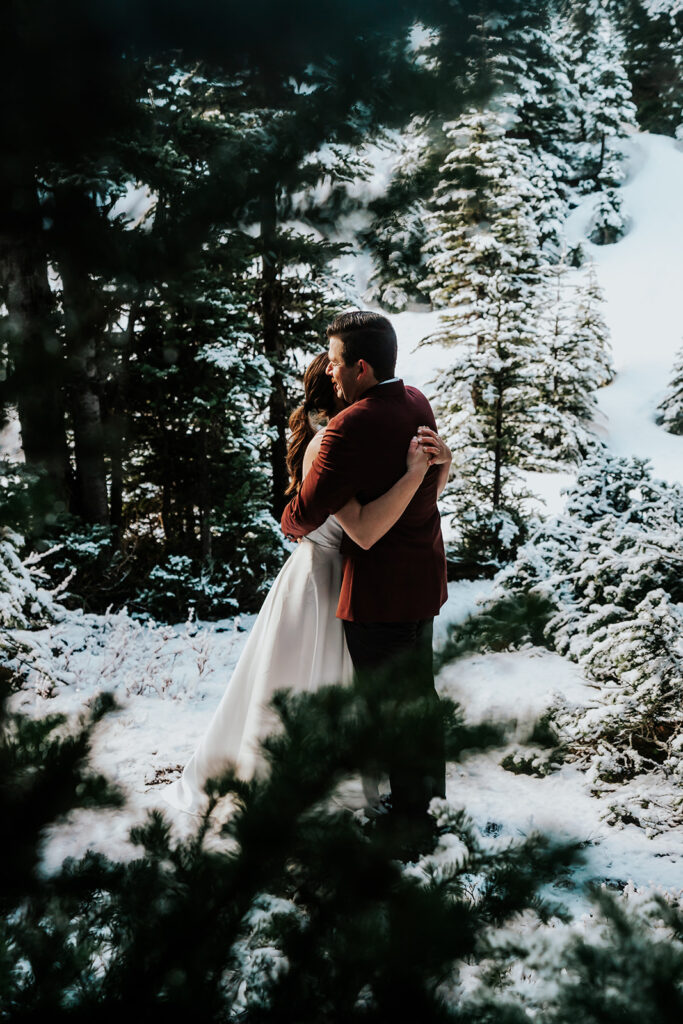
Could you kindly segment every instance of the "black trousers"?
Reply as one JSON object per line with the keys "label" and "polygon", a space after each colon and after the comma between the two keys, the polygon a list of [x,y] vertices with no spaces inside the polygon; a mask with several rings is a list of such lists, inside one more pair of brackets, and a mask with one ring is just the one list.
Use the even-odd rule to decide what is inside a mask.
{"label": "black trousers", "polygon": [[445,770],[443,724],[434,682],[432,645],[433,617],[415,622],[375,623],[344,622],[345,633],[359,689],[373,706],[382,708],[385,721],[380,727],[388,729],[390,737],[387,755],[394,813],[412,816],[424,815],[432,796],[445,796]]}

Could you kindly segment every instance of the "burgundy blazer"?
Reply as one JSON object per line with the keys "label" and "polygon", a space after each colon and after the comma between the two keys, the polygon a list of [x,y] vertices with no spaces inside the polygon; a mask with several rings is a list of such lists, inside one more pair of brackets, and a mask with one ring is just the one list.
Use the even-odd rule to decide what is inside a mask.
{"label": "burgundy blazer", "polygon": [[[429,401],[417,390],[398,381],[374,386],[330,421],[318,452],[297,496],[287,506],[282,517],[282,531],[292,539],[299,539],[314,530],[355,496],[363,505],[385,493],[405,472],[408,445],[421,424],[437,429]],[[430,467],[412,500],[395,525],[367,551],[360,548],[345,534],[342,542],[343,576],[337,615],[341,619],[363,622],[396,622],[415,621],[435,616],[447,597],[445,553],[436,503],[438,468]]]}

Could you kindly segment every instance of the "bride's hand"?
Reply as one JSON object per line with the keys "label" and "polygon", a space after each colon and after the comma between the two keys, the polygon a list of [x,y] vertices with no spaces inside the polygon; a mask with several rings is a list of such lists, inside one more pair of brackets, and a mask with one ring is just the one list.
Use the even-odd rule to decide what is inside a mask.
{"label": "bride's hand", "polygon": [[428,452],[425,452],[417,437],[413,437],[410,442],[406,458],[406,465],[408,473],[414,473],[422,477],[426,472],[430,465]]}
{"label": "bride's hand", "polygon": [[418,428],[418,437],[419,443],[422,449],[427,455],[429,459],[429,465],[439,465],[451,461],[452,455],[450,449],[435,431],[425,425]]}

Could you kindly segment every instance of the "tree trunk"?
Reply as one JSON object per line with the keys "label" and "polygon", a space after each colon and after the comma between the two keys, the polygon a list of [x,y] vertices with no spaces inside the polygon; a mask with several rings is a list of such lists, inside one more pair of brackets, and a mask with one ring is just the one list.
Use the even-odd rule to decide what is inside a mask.
{"label": "tree trunk", "polygon": [[120,363],[114,375],[114,381],[111,394],[111,406],[105,426],[105,441],[111,467],[110,504],[111,525],[114,529],[115,546],[119,548],[122,538],[123,518],[124,463],[129,430],[128,394],[129,390],[129,364],[134,342],[135,325],[139,310],[136,302],[131,302],[126,330],[121,337]]}
{"label": "tree trunk", "polygon": [[[63,242],[58,266],[63,288],[67,361],[67,399],[73,431],[76,466],[77,503],[79,513],[89,523],[110,524],[98,365],[98,347],[106,325],[106,314],[99,296],[77,252],[70,251]],[[62,223],[62,238],[66,241],[64,226],[71,222],[77,224],[81,230],[92,216],[89,200],[78,189],[59,189],[55,196],[57,213]]]}
{"label": "tree trunk", "polygon": [[502,469],[503,457],[502,434],[502,395],[499,391],[496,403],[495,428],[494,467],[493,496],[493,506],[495,510],[500,506],[502,494]]}
{"label": "tree trunk", "polygon": [[71,475],[66,437],[63,397],[61,388],[64,368],[62,346],[54,328],[54,298],[48,283],[48,265],[42,230],[42,216],[32,169],[24,168],[24,175],[17,168],[15,180],[0,182],[0,288],[8,311],[10,371],[7,391],[17,403],[23,450],[27,465],[47,471],[57,510],[67,508]]}
{"label": "tree trunk", "polygon": [[105,422],[105,428],[108,438],[108,448],[111,472],[110,492],[109,496],[110,514],[110,521],[114,531],[115,546],[119,549],[121,541],[123,524],[123,461],[125,441],[125,415],[121,401],[123,391],[120,380],[116,385],[114,397],[114,406],[111,414]]}
{"label": "tree trunk", "polygon": [[175,506],[176,487],[173,475],[173,461],[171,451],[171,437],[163,424],[160,424],[160,449],[159,454],[161,466],[160,476],[161,480],[162,500],[161,517],[165,540],[166,553],[177,551],[180,529],[179,531],[178,517]]}
{"label": "tree trunk", "polygon": [[208,432],[206,428],[202,430],[199,454],[200,463],[199,467],[198,498],[200,521],[201,562],[206,566],[210,565],[212,558],[211,513],[211,497],[209,455]]}
{"label": "tree trunk", "polygon": [[97,334],[103,328],[89,314],[90,297],[88,293],[88,282],[63,262],[59,267],[63,285],[68,359],[67,382],[67,395],[73,429],[78,505],[82,517],[89,523],[106,524],[110,523],[104,453],[104,443],[97,363]]}
{"label": "tree trunk", "polygon": [[600,147],[600,151],[597,168],[595,174],[596,184],[598,181],[603,169],[606,150],[606,136],[604,132],[601,134]]}
{"label": "tree trunk", "polygon": [[272,511],[275,518],[279,520],[287,502],[285,491],[289,482],[286,464],[287,436],[287,403],[282,364],[284,352],[280,330],[281,306],[281,294],[276,253],[277,215],[275,187],[261,197],[260,237],[262,252],[262,272],[261,307],[264,350],[275,370],[271,383],[269,403],[269,425],[273,431],[270,453],[272,476]]}

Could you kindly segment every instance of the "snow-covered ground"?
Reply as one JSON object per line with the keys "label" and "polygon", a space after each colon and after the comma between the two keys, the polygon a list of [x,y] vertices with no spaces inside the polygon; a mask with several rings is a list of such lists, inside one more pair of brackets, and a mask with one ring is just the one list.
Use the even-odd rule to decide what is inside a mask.
{"label": "snow-covered ground", "polygon": [[[105,688],[115,691],[121,707],[102,724],[95,744],[95,764],[124,786],[130,797],[127,809],[104,814],[81,813],[53,836],[48,849],[48,865],[93,846],[125,857],[128,827],[149,807],[161,805],[160,788],[179,773],[208,723],[246,639],[253,618],[169,627],[137,624],[125,615],[77,615],[32,639],[41,642],[58,680],[53,690],[39,685],[16,696],[15,701],[36,714],[77,711],[91,694]],[[631,176],[624,188],[624,201],[632,220],[629,234],[615,246],[594,247],[584,239],[594,197],[575,209],[568,226],[571,241],[581,239],[595,261],[606,300],[617,374],[616,381],[599,395],[605,441],[617,452],[651,457],[656,473],[670,480],[683,480],[683,438],[671,436],[654,424],[654,412],[666,384],[683,329],[683,151],[670,139],[638,134],[630,144]],[[513,838],[537,828],[588,843],[585,861],[578,875],[619,887],[630,881],[637,887],[660,886],[671,889],[682,884],[683,836],[670,830],[649,837],[641,827],[609,825],[609,795],[592,796],[586,776],[569,764],[544,779],[509,773],[499,766],[503,751],[473,757],[449,769],[448,797],[464,805],[482,830]],[[544,650],[530,648],[514,653],[479,654],[444,668],[439,678],[440,689],[460,702],[471,719],[498,714],[518,721],[519,733],[560,694],[570,703],[582,703],[590,687],[575,664]],[[417,345],[437,327],[438,314],[409,312],[394,317],[400,344],[398,373],[424,389],[449,356],[441,347]],[[443,642],[449,622],[463,619],[490,590],[489,582],[463,582],[450,585],[450,596],[437,627],[437,642]],[[561,489],[571,481],[569,474],[531,475],[530,484],[552,513],[561,506]]]}

